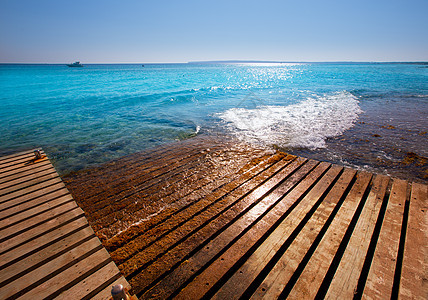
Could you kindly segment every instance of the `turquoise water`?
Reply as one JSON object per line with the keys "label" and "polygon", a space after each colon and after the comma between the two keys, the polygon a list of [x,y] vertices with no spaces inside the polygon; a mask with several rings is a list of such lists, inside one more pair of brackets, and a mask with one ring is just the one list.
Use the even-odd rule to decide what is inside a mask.
{"label": "turquoise water", "polygon": [[[83,68],[69,68],[64,65],[0,65],[0,123],[2,130],[0,136],[0,156],[25,149],[41,147],[50,155],[61,174],[80,169],[172,141],[202,134],[229,136],[267,147],[279,147],[288,151],[332,161],[364,166],[373,164],[348,153],[357,146],[376,157],[381,155],[395,159],[386,149],[392,144],[397,145],[402,153],[412,152],[422,156],[428,156],[426,133],[428,126],[428,64],[329,63],[305,64],[194,64],[105,65],[87,65]],[[365,150],[360,141],[379,134],[384,142],[375,139]],[[395,129],[379,133],[388,126]]]}

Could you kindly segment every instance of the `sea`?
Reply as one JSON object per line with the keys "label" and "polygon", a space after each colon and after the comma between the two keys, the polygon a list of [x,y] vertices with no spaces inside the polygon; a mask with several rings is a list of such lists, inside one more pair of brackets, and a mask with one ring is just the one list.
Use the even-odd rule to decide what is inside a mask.
{"label": "sea", "polygon": [[201,135],[210,135],[216,138],[234,139],[262,147],[281,150],[289,153],[378,173],[425,182],[428,178],[427,162],[428,150],[428,63],[211,63],[156,64],[84,64],[84,68],[71,68],[61,64],[0,64],[0,156],[25,150],[43,148],[61,175],[94,166],[161,145]]}

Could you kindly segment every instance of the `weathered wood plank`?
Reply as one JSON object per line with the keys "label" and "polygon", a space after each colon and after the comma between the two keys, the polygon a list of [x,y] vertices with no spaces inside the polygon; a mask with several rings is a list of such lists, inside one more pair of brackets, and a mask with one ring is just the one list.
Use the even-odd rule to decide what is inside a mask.
{"label": "weathered wood plank", "polygon": [[65,226],[59,227],[54,230],[41,235],[33,239],[27,241],[14,248],[13,251],[6,251],[10,248],[4,250],[0,256],[0,270],[4,268],[5,265],[11,262],[18,260],[22,257],[27,256],[35,251],[42,251],[43,247],[65,238],[73,232],[73,231],[82,230],[86,228],[90,228],[86,220],[83,215],[81,217],[69,223]]}
{"label": "weathered wood plank", "polygon": [[28,241],[44,234],[48,231],[53,230],[57,227],[62,225],[76,218],[76,219],[84,216],[84,211],[77,207],[76,208],[61,215],[44,222],[38,226],[25,231],[21,233],[16,236],[7,239],[7,242],[0,242],[0,253],[4,252],[11,248],[15,247]]}
{"label": "weathered wood plank", "polygon": [[[217,292],[214,296],[215,299],[235,298],[239,298],[268,263],[275,255],[281,247],[290,237],[309,211],[339,174],[343,168],[338,166],[332,166],[321,178],[315,185],[281,223],[263,243],[220,289]],[[298,187],[295,191],[285,197],[286,201],[292,200],[293,203],[299,199],[303,193]],[[305,192],[312,186],[311,182],[307,180],[302,187]],[[324,163],[318,166],[323,172],[328,165]],[[319,174],[313,177],[318,178]]]}
{"label": "weathered wood plank", "polygon": [[390,299],[394,280],[394,273],[398,255],[398,251],[402,224],[405,204],[407,195],[407,188],[408,184],[405,180],[394,179],[389,199],[379,237],[373,259],[367,279],[363,294],[364,299],[382,299],[380,298]]}
{"label": "weathered wood plank", "polygon": [[84,217],[84,213],[76,204],[47,158],[37,160],[33,159],[34,155],[31,153],[0,160],[0,298],[41,298],[58,296],[63,299],[67,299],[89,295],[91,293],[106,296],[107,284],[118,282],[130,287],[117,268]]}
{"label": "weathered wood plank", "polygon": [[291,295],[291,300],[293,297],[304,299],[313,299],[315,296],[336,253],[360,201],[363,196],[367,186],[369,185],[372,175],[364,172],[358,172],[356,181],[344,201],[317,248],[311,257],[296,283],[293,290],[295,294]]}
{"label": "weathered wood plank", "polygon": [[[10,297],[17,298],[31,291],[32,293],[32,297],[39,298],[34,296],[32,289],[38,286],[40,286],[58,273],[62,273],[64,268],[72,267],[80,260],[78,259],[86,254],[91,250],[98,248],[100,244],[98,238],[94,237],[94,238],[76,247],[64,254],[29,272],[24,275],[17,280],[15,280],[6,285],[1,287],[2,296],[6,298]],[[101,253],[105,257],[105,250]],[[74,268],[77,272],[77,267]],[[26,295],[27,299],[28,295]]]}
{"label": "weathered wood plank", "polygon": [[2,172],[5,170],[7,170],[23,163],[32,163],[44,160],[47,157],[43,155],[41,159],[36,159],[34,155],[35,154],[29,154],[29,155],[17,157],[15,159],[11,159],[7,161],[0,163],[0,172]]}
{"label": "weathered wood plank", "polygon": [[0,174],[0,184],[4,184],[11,181],[18,179],[19,179],[28,175],[34,174],[53,167],[49,161],[45,160],[41,162],[33,165],[26,166],[16,169],[3,173]]}
{"label": "weathered wood plank", "polygon": [[40,196],[36,196],[36,194],[32,194],[36,197],[31,198],[30,196],[26,197],[25,196],[16,198],[12,200],[5,203],[0,204],[0,220],[7,217],[23,212],[62,196],[70,195],[68,191],[62,183],[59,183],[52,186],[49,186],[43,189],[44,193],[40,193]]}
{"label": "weathered wood plank", "polygon": [[49,159],[45,156],[43,158],[36,160],[28,159],[24,159],[16,162],[12,165],[8,167],[1,168],[0,171],[0,178],[6,177],[20,172],[25,171],[36,166],[41,166],[46,164],[46,163],[50,164],[50,163]]}
{"label": "weathered wood plank", "polygon": [[8,185],[4,188],[0,190],[0,197],[1,198],[3,203],[3,196],[10,193],[23,189],[27,188],[30,186],[36,185],[48,180],[59,177],[55,170],[53,169],[51,170],[47,170],[47,171],[28,176],[24,179],[27,181],[23,181],[17,184],[12,185]]}
{"label": "weathered wood plank", "polygon": [[1,183],[0,184],[0,190],[5,190],[8,188],[13,187],[26,182],[30,180],[47,174],[56,173],[56,172],[52,165],[48,164],[49,165],[45,165],[39,169],[40,168],[31,169],[27,171],[22,174],[17,174],[7,177],[8,180]]}
{"label": "weathered wood plank", "polygon": [[399,293],[400,299],[428,299],[428,212],[428,185],[424,185],[416,183],[412,183],[411,196],[409,206],[409,211],[402,270]]}
{"label": "weathered wood plank", "polygon": [[[120,274],[117,267],[114,263],[115,262],[111,262],[97,270],[92,274],[75,285],[60,294],[55,298],[62,299],[82,299],[99,287],[113,278]],[[108,292],[103,294],[104,299],[109,299],[111,296],[111,288],[115,283],[113,282],[104,289]],[[122,278],[115,281],[120,281],[122,285],[128,289],[130,288],[129,284]],[[97,294],[99,298],[102,291]]]}
{"label": "weathered wood plank", "polygon": [[363,266],[379,213],[389,182],[389,177],[381,175],[377,175],[374,180],[372,188],[350,239],[325,297],[329,299],[340,297],[338,298],[351,299],[356,291],[358,282]]}
{"label": "weathered wood plank", "polygon": [[[76,285],[80,285],[80,283],[96,272],[96,269],[101,267],[111,261],[107,251],[103,247],[89,256],[71,265],[52,278],[46,280],[32,289],[27,293],[16,299],[28,299],[28,294],[29,294],[36,299],[44,299],[53,295],[56,295],[56,291],[63,289],[70,286],[70,288]],[[74,299],[80,299],[76,297],[71,297]],[[60,297],[63,299],[68,299],[65,297]]]}
{"label": "weathered wood plank", "polygon": [[0,274],[0,287],[3,282],[12,278],[20,275],[24,275],[26,270],[33,269],[41,263],[46,262],[50,260],[61,252],[65,251],[67,248],[74,247],[86,239],[95,237],[93,230],[89,227],[86,227],[73,234],[57,242],[46,247],[42,250],[35,253],[29,256],[27,256],[3,269],[2,267]]}
{"label": "weathered wood plank", "polygon": [[[257,240],[260,237],[270,228],[270,223],[274,223],[280,216],[293,203],[281,202],[278,205],[276,202],[306,175],[318,163],[311,161],[304,165],[295,173],[247,212],[197,253],[188,259],[184,263],[144,296],[148,298],[152,295],[158,295],[162,298],[168,297],[183,283],[203,266],[208,263],[214,258],[230,243],[234,241],[243,231],[250,227],[252,228],[236,242],[240,245],[234,245],[213,263],[200,275],[191,282],[182,292],[178,297],[191,298],[201,298],[205,293]],[[277,174],[279,178],[287,178],[290,173],[295,170],[292,163],[285,171]],[[257,222],[257,219],[264,214],[268,210],[269,215],[264,217],[261,221]]]}
{"label": "weathered wood plank", "polygon": [[20,157],[27,157],[31,156],[34,157],[34,153],[33,150],[27,150],[25,151],[24,151],[16,153],[13,154],[0,157],[0,165],[6,162],[12,161],[15,160]]}
{"label": "weathered wood plank", "polygon": [[64,204],[71,201],[74,203],[72,196],[70,194],[66,194],[59,197],[53,199],[45,203],[32,208],[26,210],[22,210],[21,212],[0,220],[0,233],[3,228],[22,222],[27,222],[31,218],[43,213],[47,213],[54,208]]}
{"label": "weathered wood plank", "polygon": [[22,222],[0,229],[0,237],[1,237],[0,241],[2,242],[6,240],[11,236],[15,236],[17,233],[21,233],[26,231],[26,230],[35,226],[43,225],[47,220],[56,218],[55,216],[59,215],[77,208],[77,204],[74,202],[68,202],[63,205],[37,215],[30,218],[24,222]]}
{"label": "weathered wood plank", "polygon": [[346,169],[317,209],[291,244],[252,296],[252,299],[258,299],[262,298],[269,299],[277,299],[311,247],[320,232],[336,207],[343,194],[348,187],[355,175],[356,170]]}
{"label": "weathered wood plank", "polygon": [[46,189],[49,189],[53,185],[61,184],[63,188],[64,186],[60,177],[57,176],[44,181],[37,184],[28,186],[14,192],[9,193],[5,195],[0,196],[0,210],[5,209],[11,206],[27,201],[45,194]]}

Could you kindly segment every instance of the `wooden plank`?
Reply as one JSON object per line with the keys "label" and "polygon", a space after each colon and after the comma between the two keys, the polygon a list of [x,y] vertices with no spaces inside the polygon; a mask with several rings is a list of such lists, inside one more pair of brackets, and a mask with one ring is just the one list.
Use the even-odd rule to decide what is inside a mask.
{"label": "wooden plank", "polygon": [[[142,245],[147,244],[148,240],[154,240],[155,233],[158,236],[165,232],[168,227],[172,228],[202,209],[211,204],[235,189],[249,180],[249,174],[257,174],[270,166],[281,158],[273,154],[273,156],[240,174],[224,184],[217,185],[218,183],[214,181],[213,185],[205,186],[199,190],[195,190],[187,195],[182,195],[179,201],[158,213],[155,211],[149,223],[145,223],[141,222],[138,226],[134,226],[120,234],[107,241],[107,247],[115,249],[111,254],[115,261],[122,261],[133,254],[129,249],[141,249]],[[120,242],[125,234],[128,238],[126,255],[123,255],[124,251],[119,247],[124,243]],[[143,219],[144,215],[138,218]],[[115,248],[109,245],[115,245]]]}
{"label": "wooden plank", "polygon": [[[271,177],[282,168],[276,169],[279,164],[275,164],[274,166],[258,174],[245,184],[236,189],[207,210],[204,210],[200,215],[186,221],[186,226],[182,226],[165,236],[165,240],[159,240],[144,253],[139,253],[119,267],[124,275],[137,272],[132,270],[137,269],[139,273],[129,280],[130,284],[139,292],[145,288],[154,280],[164,272],[170,270],[173,265],[179,262],[189,253],[235,218],[241,212],[269,193],[269,190],[281,182],[279,178]],[[167,251],[170,244],[176,243],[180,240],[183,242],[175,245],[173,250]],[[162,259],[151,262],[157,253],[159,258],[162,254]],[[144,261],[149,262],[149,266],[143,269]],[[128,269],[121,268],[126,264]],[[141,278],[147,278],[147,280],[138,280]],[[281,162],[288,166],[288,162]],[[135,264],[136,258],[139,263]]]}
{"label": "wooden plank", "polygon": [[[173,244],[178,240],[186,236],[198,226],[215,217],[229,206],[233,205],[250,191],[256,188],[276,172],[280,170],[290,162],[282,160],[277,163],[266,168],[261,168],[260,173],[253,174],[245,174],[240,178],[221,188],[206,197],[200,199],[181,213],[173,216],[168,221],[161,224],[156,228],[150,230],[148,235],[145,234],[132,241],[138,251],[148,246],[163,249],[167,248],[167,244],[161,241],[162,239],[167,240],[169,244]],[[143,253],[130,252],[133,256],[119,267],[125,275],[132,273],[138,266],[141,262],[140,257]],[[130,255],[129,251],[123,251],[119,250],[111,255],[116,261],[128,259]],[[168,229],[162,234],[160,239],[157,238],[157,232],[166,224],[175,230]],[[144,255],[146,260],[151,260],[150,255],[155,255],[157,250],[152,252],[149,256]],[[176,230],[174,224],[180,225]],[[134,260],[140,262],[135,264]],[[176,222],[171,225],[170,222]]]}
{"label": "wooden plank", "polygon": [[[193,199],[202,198],[239,177],[240,172],[236,172],[235,167],[241,169],[244,173],[251,172],[256,166],[251,164],[246,159],[238,164],[226,157],[224,167],[213,169],[211,165],[207,164],[202,168],[197,168],[193,174],[178,182],[176,186],[170,186],[166,189],[157,190],[144,197],[145,201],[133,201],[137,204],[128,204],[124,210],[117,209],[115,210],[122,215],[114,218],[112,214],[96,219],[97,224],[92,224],[93,228],[102,227],[98,232],[105,234],[107,237],[113,233],[122,232],[131,240],[131,232],[137,233],[140,227],[134,225],[136,220],[145,219],[148,215],[152,216],[151,221],[152,226],[165,220],[176,211],[189,205]],[[110,245],[115,244],[115,240],[121,240],[122,233],[108,240],[108,243],[103,243],[108,250],[113,249]],[[146,205],[146,201],[156,203],[160,198],[165,209],[159,214],[159,205]],[[260,164],[266,161],[271,161],[276,155],[263,155],[260,159]],[[242,168],[250,167],[245,172]],[[131,227],[127,231],[126,227]],[[142,228],[140,232],[145,231]]]}
{"label": "wooden plank", "polygon": [[[103,247],[96,252],[69,267],[50,279],[44,281],[32,289],[27,293],[16,299],[28,299],[29,294],[33,299],[43,299],[52,297],[58,290],[77,285],[80,286],[81,282],[96,272],[96,269],[111,261],[107,251]],[[71,298],[61,297],[63,299],[69,299]],[[78,297],[74,297],[71,299],[79,299]]]}
{"label": "wooden plank", "polygon": [[[269,230],[271,224],[280,218],[281,214],[285,212],[293,203],[278,200],[289,191],[318,164],[314,161],[309,161],[270,194],[264,198],[224,231],[179,267],[171,273],[149,292],[143,297],[149,297],[154,294],[158,295],[162,298],[167,298],[176,289],[203,266],[210,262],[221,251],[248,227],[252,228],[244,235],[219,258],[213,263],[201,274],[190,283],[177,297],[190,298],[201,298],[205,293],[239,258],[243,256],[248,249],[264,234]],[[257,220],[270,207],[274,206],[262,220]],[[286,174],[277,174],[284,179]]]}
{"label": "wooden plank", "polygon": [[8,193],[10,194],[0,196],[0,210],[5,209],[9,207],[35,198],[45,194],[46,189],[49,189],[51,185],[58,184],[62,184],[62,187],[65,187],[62,182],[61,177],[57,176],[44,181],[37,184],[28,186],[14,192]]}
{"label": "wooden plank", "polygon": [[[205,295],[210,288],[223,277],[235,263],[240,259],[264,236],[274,223],[278,222],[282,214],[286,213],[294,203],[294,199],[290,200],[281,199],[269,213],[251,227],[253,228],[248,231],[225,252],[213,262],[178,294],[177,298],[199,298]],[[230,228],[217,237],[195,255],[187,260],[180,268],[183,269],[197,270],[203,264],[205,260],[210,258],[222,250],[225,242],[228,242],[230,233],[235,227],[240,226],[244,227],[250,226],[246,220],[253,215],[252,211],[255,210],[255,216],[263,212],[259,207],[254,207],[251,211]],[[310,172],[318,163],[314,161],[309,161],[293,175],[282,184],[260,203],[262,206],[265,199],[273,198],[273,199],[282,197],[297,188],[296,186],[302,185],[302,177],[304,182],[314,182],[325,170],[328,166],[328,164],[319,165],[316,171]],[[172,273],[170,277],[174,277]]]}
{"label": "wooden plank", "polygon": [[296,283],[295,288],[297,287],[299,294],[294,297],[304,297],[300,299],[314,299],[317,292],[324,278],[338,248],[342,240],[367,186],[369,185],[372,175],[364,172],[358,172],[356,181],[344,201],[332,222],[323,237],[320,243],[311,257],[302,273]]}
{"label": "wooden plank", "polygon": [[32,227],[41,225],[46,222],[46,220],[54,219],[58,215],[64,213],[78,207],[75,202],[69,202],[65,204],[58,207],[37,215],[29,219],[14,225],[4,228],[0,229],[0,235],[1,237],[0,241],[5,241],[9,236],[13,236],[19,233],[23,232]]}
{"label": "wooden plank", "polygon": [[[61,182],[52,186],[43,189],[44,193],[40,193],[41,196],[33,198],[23,196],[12,200],[5,203],[0,204],[0,220],[33,208],[40,205],[62,196],[70,195],[68,191]],[[29,199],[31,200],[26,200],[25,198]]]}
{"label": "wooden plank", "polygon": [[336,298],[348,299],[352,298],[357,288],[358,280],[360,276],[376,223],[381,206],[385,196],[389,181],[389,177],[381,175],[377,175],[374,180],[372,188],[350,239],[326,295],[327,299]]}
{"label": "wooden plank", "polygon": [[409,206],[409,211],[404,252],[399,294],[399,299],[428,299],[428,281],[427,283],[428,274],[428,197],[427,193],[428,185],[416,183],[412,183],[411,196]]}
{"label": "wooden plank", "polygon": [[357,171],[345,168],[344,172],[309,220],[302,230],[284,253],[252,296],[251,299],[277,299],[311,247],[320,232],[324,227],[331,214],[336,207],[343,194],[354,177]]}
{"label": "wooden plank", "polygon": [[373,259],[369,272],[363,294],[364,299],[382,299],[380,298],[390,299],[394,280],[394,273],[397,260],[404,210],[407,194],[407,187],[408,183],[404,180],[394,179],[388,203]]}
{"label": "wooden plank", "polygon": [[[100,244],[98,238],[94,237],[94,238],[76,247],[64,254],[50,261],[36,269],[32,270],[21,277],[17,280],[15,280],[6,285],[1,287],[2,295],[5,298],[12,297],[16,299],[17,298],[31,290],[33,298],[40,298],[35,296],[33,293],[32,285],[36,285],[40,288],[42,282],[47,282],[59,272],[64,272],[63,268],[69,268],[70,265],[73,271],[78,271],[80,268],[74,267],[79,261],[79,259],[93,249],[97,249]],[[103,250],[101,259],[105,257],[106,254],[104,248]],[[55,288],[48,293],[55,291]],[[85,263],[89,263],[86,260]],[[52,289],[52,286],[48,287]],[[28,298],[28,294],[27,296],[24,298]]]}
{"label": "wooden plank", "polygon": [[32,208],[26,210],[22,210],[21,212],[14,215],[0,220],[0,233],[3,228],[17,224],[21,222],[27,222],[27,220],[40,214],[47,213],[54,208],[62,205],[68,202],[74,202],[72,197],[70,194],[66,194],[60,197],[55,198],[45,203]]}
{"label": "wooden plank", "polygon": [[[0,172],[1,172],[7,168],[12,167],[18,164],[18,165],[22,163],[28,162],[39,161],[35,158],[34,154],[28,154],[28,155],[12,158],[6,161],[6,160],[0,163]],[[40,160],[44,158],[42,156],[42,158]]]}
{"label": "wooden plank", "polygon": [[0,189],[2,193],[8,188],[21,185],[23,183],[25,183],[33,179],[43,176],[47,174],[55,173],[56,175],[56,172],[52,165],[46,165],[40,169],[40,170],[36,168],[37,169],[31,169],[27,171],[22,174],[17,174],[10,177],[7,179],[11,179],[4,182],[0,183]]}
{"label": "wooden plank", "polygon": [[73,232],[81,229],[90,228],[86,220],[82,214],[81,217],[71,222],[52,231],[45,233],[40,236],[33,239],[29,240],[14,248],[13,251],[6,251],[11,248],[5,249],[0,256],[0,270],[4,268],[4,266],[10,262],[15,261],[25,256],[27,256],[34,251],[42,248],[59,240],[64,239],[68,235]]}
{"label": "wooden plank", "polygon": [[20,275],[24,275],[26,270],[33,269],[41,263],[51,260],[54,256],[70,247],[75,247],[75,245],[80,243],[82,240],[95,237],[95,235],[93,231],[90,227],[86,227],[71,235],[52,244],[33,254],[25,257],[18,261],[1,270],[0,275],[0,286],[3,285],[3,282],[12,278]]}
{"label": "wooden plank", "polygon": [[47,171],[35,174],[31,176],[28,176],[24,179],[29,181],[23,181],[14,185],[8,186],[0,190],[0,199],[5,195],[16,191],[24,189],[51,179],[59,177],[55,170],[53,169]]}
{"label": "wooden plank", "polygon": [[0,168],[0,177],[4,177],[9,175],[6,174],[11,174],[19,172],[24,168],[29,167],[36,165],[40,165],[46,162],[50,162],[46,155],[42,157],[42,158],[37,160],[29,159],[25,159],[19,160],[15,162],[9,166],[5,166],[2,168]]}
{"label": "wooden plank", "polygon": [[[342,167],[336,166],[332,166],[307,194],[263,243],[218,291],[213,298],[215,299],[238,298],[243,294],[257,276],[274,256],[281,247],[290,236],[309,211],[342,170]],[[284,201],[290,201],[295,202],[312,186],[309,180],[298,187],[285,197]],[[322,164],[320,167],[325,166],[329,164]],[[319,175],[315,176],[317,179]]]}
{"label": "wooden plank", "polygon": [[3,170],[0,174],[0,183],[3,183],[21,177],[37,172],[52,166],[50,162],[47,158],[48,157],[44,157],[44,158],[33,163],[27,163],[17,166],[16,164],[13,169]]}
{"label": "wooden plank", "polygon": [[0,169],[0,288],[1,298],[43,298],[53,296],[58,296],[63,299],[69,299],[88,295],[91,291],[95,294],[106,295],[107,283],[122,282],[125,286],[130,287],[117,268],[84,217],[84,213],[76,204],[47,158],[34,163],[24,156],[15,156],[3,161],[3,169]]}
{"label": "wooden plank", "polygon": [[0,157],[0,164],[2,164],[9,161],[14,160],[21,156],[25,157],[32,156],[34,157],[34,151],[32,150],[28,150],[24,151],[8,155]]}
{"label": "wooden plank", "polygon": [[0,242],[0,254],[7,251],[9,249],[17,246],[37,237],[44,234],[48,231],[53,229],[75,218],[84,216],[84,211],[77,207],[76,208],[61,215],[51,219],[44,222],[38,226],[25,231],[13,237],[8,239],[7,242]]}
{"label": "wooden plank", "polygon": [[129,285],[120,274],[118,269],[114,262],[111,262],[97,270],[95,272],[78,283],[60,294],[55,298],[62,299],[82,299],[92,292],[97,288],[101,286],[116,276],[120,275],[121,277],[108,285],[104,290],[108,292],[103,294],[101,290],[101,292],[97,294],[99,298],[101,293],[102,293],[103,297],[102,299],[109,299],[111,296],[111,288],[117,281],[122,283],[121,284],[129,290],[130,286]]}

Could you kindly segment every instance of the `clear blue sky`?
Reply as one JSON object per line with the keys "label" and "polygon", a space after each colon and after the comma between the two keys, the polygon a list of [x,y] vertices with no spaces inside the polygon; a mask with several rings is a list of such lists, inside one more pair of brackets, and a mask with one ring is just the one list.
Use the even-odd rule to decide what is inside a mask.
{"label": "clear blue sky", "polygon": [[87,63],[116,63],[183,62],[199,60],[268,60],[291,61],[428,61],[428,0],[283,0],[269,1],[200,0],[194,1],[178,0],[174,1],[166,0],[151,1],[147,0],[0,0],[0,62],[62,63],[77,60]]}

